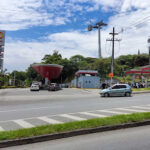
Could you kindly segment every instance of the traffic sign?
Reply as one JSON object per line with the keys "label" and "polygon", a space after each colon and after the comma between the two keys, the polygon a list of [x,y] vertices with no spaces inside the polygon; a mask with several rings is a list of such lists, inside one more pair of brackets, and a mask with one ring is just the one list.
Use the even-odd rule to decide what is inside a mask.
{"label": "traffic sign", "polygon": [[109,73],[109,77],[111,78],[115,75],[113,73]]}

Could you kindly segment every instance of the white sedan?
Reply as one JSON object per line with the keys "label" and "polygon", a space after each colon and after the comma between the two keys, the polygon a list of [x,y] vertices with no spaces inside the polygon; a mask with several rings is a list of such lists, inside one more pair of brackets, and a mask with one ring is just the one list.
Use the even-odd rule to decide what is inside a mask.
{"label": "white sedan", "polygon": [[30,88],[30,91],[39,91],[39,89],[40,89],[38,84],[32,84]]}

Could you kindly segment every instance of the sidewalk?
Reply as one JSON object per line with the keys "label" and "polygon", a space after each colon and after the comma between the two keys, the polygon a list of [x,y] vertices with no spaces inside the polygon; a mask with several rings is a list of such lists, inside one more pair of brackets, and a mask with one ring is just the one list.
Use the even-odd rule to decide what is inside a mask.
{"label": "sidewalk", "polygon": [[[92,93],[99,94],[101,90],[101,89],[81,89]],[[139,94],[146,93],[150,93],[150,90],[144,90],[142,91],[132,91],[133,94]]]}

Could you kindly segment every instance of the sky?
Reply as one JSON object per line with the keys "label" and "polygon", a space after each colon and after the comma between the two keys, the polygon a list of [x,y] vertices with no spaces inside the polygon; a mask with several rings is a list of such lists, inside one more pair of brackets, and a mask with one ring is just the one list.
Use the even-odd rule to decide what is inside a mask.
{"label": "sky", "polygon": [[88,25],[93,25],[102,20],[109,25],[101,29],[101,37],[102,57],[111,57],[111,49],[112,43],[105,40],[111,38],[109,33],[112,32],[113,27],[115,27],[115,31],[119,33],[115,38],[122,40],[119,42],[115,42],[115,57],[119,57],[120,55],[137,54],[139,49],[141,53],[148,53],[148,47],[147,40],[150,35],[150,0],[0,0],[0,30],[6,30],[5,41],[4,64],[4,69],[6,69],[10,72],[14,70],[24,71],[33,63],[39,63],[45,54],[53,54],[54,49],[55,50],[59,51],[63,58],[69,58],[74,55],[79,54],[85,57],[98,57],[98,32],[96,28],[89,32],[87,29]]}

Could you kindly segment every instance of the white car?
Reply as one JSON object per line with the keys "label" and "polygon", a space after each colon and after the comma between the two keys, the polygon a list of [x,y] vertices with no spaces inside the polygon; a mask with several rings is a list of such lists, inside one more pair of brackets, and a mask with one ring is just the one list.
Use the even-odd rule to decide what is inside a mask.
{"label": "white car", "polygon": [[32,84],[30,88],[30,91],[39,91],[40,87],[39,89],[39,84]]}

